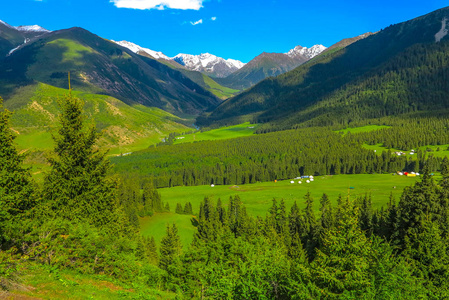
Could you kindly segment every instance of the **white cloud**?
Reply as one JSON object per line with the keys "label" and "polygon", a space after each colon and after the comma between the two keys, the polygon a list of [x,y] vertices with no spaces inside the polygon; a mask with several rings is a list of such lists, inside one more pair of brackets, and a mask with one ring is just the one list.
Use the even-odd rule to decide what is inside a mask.
{"label": "white cloud", "polygon": [[110,2],[114,4],[117,8],[127,8],[144,10],[151,9],[157,9],[162,10],[167,9],[175,9],[188,10],[186,9],[198,10],[204,6],[202,4],[204,0],[110,0]]}
{"label": "white cloud", "polygon": [[201,19],[199,20],[194,22],[190,22],[190,24],[195,26],[196,25],[204,23],[203,22],[203,20]]}
{"label": "white cloud", "polygon": [[215,17],[211,17],[211,20],[214,21],[218,18],[214,16]]}

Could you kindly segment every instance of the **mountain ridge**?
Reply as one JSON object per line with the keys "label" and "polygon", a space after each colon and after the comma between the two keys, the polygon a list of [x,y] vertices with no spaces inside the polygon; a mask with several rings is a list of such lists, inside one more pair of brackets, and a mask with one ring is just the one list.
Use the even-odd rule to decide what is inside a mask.
{"label": "mountain ridge", "polygon": [[220,101],[212,94],[176,70],[149,58],[143,57],[121,46],[100,37],[84,29],[77,27],[73,27],[44,34],[25,44],[8,56],[0,60],[0,68],[8,71],[0,73],[0,91],[7,95],[16,87],[34,82],[41,82],[58,87],[67,88],[67,72],[71,71],[72,87],[86,92],[105,94],[115,97],[127,103],[137,102],[144,105],[158,107],[172,113],[179,114],[196,114],[217,105]]}
{"label": "mountain ridge", "polygon": [[236,89],[244,90],[253,86],[268,77],[274,77],[289,71],[308,61],[327,49],[324,45],[315,45],[309,48],[300,46],[297,46],[285,53],[270,53],[264,52],[257,56],[240,69],[224,78],[217,78],[217,82],[225,86]]}
{"label": "mountain ridge", "polygon": [[448,105],[449,91],[443,88],[442,78],[446,78],[447,68],[446,64],[449,51],[449,39],[446,35],[437,43],[435,35],[442,29],[442,21],[449,16],[449,8],[444,8],[428,14],[399,24],[389,26],[374,34],[370,34],[344,47],[339,46],[323,53],[305,64],[291,71],[274,78],[266,79],[250,89],[224,102],[213,111],[198,118],[197,123],[203,126],[223,124],[233,124],[244,121],[269,123],[279,129],[291,128],[295,126],[345,124],[352,121],[431,110],[445,109]]}

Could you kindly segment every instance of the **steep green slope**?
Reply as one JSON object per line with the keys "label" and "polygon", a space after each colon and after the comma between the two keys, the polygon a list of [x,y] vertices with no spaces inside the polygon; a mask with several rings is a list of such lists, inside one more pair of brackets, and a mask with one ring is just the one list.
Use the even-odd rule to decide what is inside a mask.
{"label": "steep green slope", "polygon": [[[186,126],[180,124],[183,120],[160,109],[146,107],[140,104],[128,105],[117,99],[109,96],[72,91],[73,95],[80,98],[85,102],[84,107],[85,113],[89,120],[95,123],[97,130],[103,132],[99,147],[111,149],[111,154],[118,153],[124,153],[147,147],[160,141],[163,136],[171,132],[182,132],[188,130]],[[21,88],[5,103],[5,107],[14,112],[11,120],[12,128],[18,135],[16,140],[20,148],[39,151],[49,149],[54,145],[51,136],[59,114],[59,107],[56,100],[69,91],[40,83]]]}
{"label": "steep green slope", "polygon": [[212,93],[219,98],[224,100],[233,96],[239,92],[239,90],[226,87],[218,83],[213,79],[207,75],[201,73],[196,71],[184,70],[180,70],[181,72],[193,81]]}
{"label": "steep green slope", "polygon": [[68,88],[67,74],[70,70],[72,77],[72,87],[86,92],[109,95],[129,103],[137,102],[146,106],[157,107],[173,113],[184,114],[195,114],[212,107],[219,103],[219,99],[210,93],[178,71],[152,59],[140,56],[125,48],[97,36],[81,28],[71,28],[50,33],[32,42],[28,43],[0,61],[0,92],[6,99],[19,86],[30,84],[36,81],[63,88]]}
{"label": "steep green slope", "polygon": [[445,8],[419,18],[389,27],[377,33],[341,49],[332,49],[313,60],[283,75],[265,80],[251,89],[223,103],[209,115],[205,115],[198,119],[199,125],[209,125],[213,123],[232,124],[246,121],[269,122],[278,129],[287,128],[303,123],[320,125],[343,124],[368,118],[378,118],[384,116],[406,114],[418,112],[440,111],[449,107],[449,91],[447,87],[449,52],[449,43],[447,35],[441,41],[436,42],[435,34],[441,30],[443,20],[449,16],[449,9]]}

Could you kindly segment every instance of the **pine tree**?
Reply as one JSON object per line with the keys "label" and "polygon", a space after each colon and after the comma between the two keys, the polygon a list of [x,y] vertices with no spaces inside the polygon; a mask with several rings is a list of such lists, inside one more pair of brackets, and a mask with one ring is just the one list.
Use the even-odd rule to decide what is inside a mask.
{"label": "pine tree", "polygon": [[9,126],[9,120],[12,113],[7,110],[2,111],[3,107],[3,101],[0,97],[0,223],[26,211],[32,208],[36,204],[31,195],[33,191],[32,180],[29,171],[22,166],[24,156],[18,153],[14,145],[15,136]]}
{"label": "pine tree", "polygon": [[329,229],[334,226],[334,217],[331,203],[329,197],[324,193],[320,200],[320,210],[321,214],[320,221],[321,227],[324,229]]}
{"label": "pine tree", "polygon": [[182,208],[182,205],[178,202],[176,206],[175,213],[179,214],[183,214],[184,212]]}
{"label": "pine tree", "polygon": [[182,247],[178,233],[177,227],[174,223],[173,226],[167,225],[166,234],[161,240],[160,251],[160,255],[159,266],[163,269],[169,271],[171,266],[177,266],[179,263],[179,256],[181,255]]}
{"label": "pine tree", "polygon": [[55,215],[70,220],[83,219],[97,226],[102,226],[106,224],[113,224],[116,217],[114,212],[116,208],[115,189],[115,182],[107,177],[107,173],[110,168],[110,164],[103,153],[96,149],[95,144],[99,136],[94,126],[86,128],[85,123],[86,118],[82,113],[83,102],[76,98],[69,95],[58,101],[62,111],[59,120],[60,124],[58,134],[53,137],[55,142],[55,156],[50,158],[51,170],[44,179],[43,197]]}
{"label": "pine tree", "polygon": [[188,215],[192,215],[193,213],[192,204],[189,202],[187,202],[184,207],[183,212],[184,214]]}
{"label": "pine tree", "polygon": [[443,215],[440,194],[440,189],[428,172],[429,171],[425,171],[420,182],[415,183],[412,187],[405,188],[398,206],[399,214],[399,237],[401,242],[403,243],[406,235],[410,229],[420,226],[423,216],[430,216],[433,221],[441,222]]}
{"label": "pine tree", "polygon": [[159,259],[156,243],[154,238],[153,236],[150,238],[146,238],[145,242],[146,250],[146,256],[147,256],[150,263],[154,265],[158,265]]}
{"label": "pine tree", "polygon": [[231,196],[229,201],[227,214],[228,218],[228,225],[230,229],[235,235],[235,236],[239,236],[243,235],[248,228],[247,224],[248,220],[246,209],[241,201],[240,197],[237,195],[233,197]]}
{"label": "pine tree", "polygon": [[371,195],[365,195],[362,201],[360,211],[359,221],[359,225],[362,231],[366,233],[368,237],[372,235],[373,229],[372,218],[373,214],[372,210]]}
{"label": "pine tree", "polygon": [[440,197],[440,202],[442,214],[441,220],[439,226],[442,232],[442,236],[445,237],[449,236],[449,161],[446,156],[441,163],[441,173],[443,178],[440,183],[441,190]]}
{"label": "pine tree", "polygon": [[0,247],[2,246],[3,240],[6,236],[6,227],[14,226],[18,226],[18,222],[14,221],[16,217],[20,216],[29,211],[34,207],[36,203],[33,196],[33,189],[31,176],[28,169],[22,167],[24,156],[18,153],[14,145],[14,136],[9,126],[9,120],[12,113],[7,110],[2,111],[3,107],[3,101],[0,97]]}
{"label": "pine tree", "polygon": [[309,191],[304,197],[306,206],[304,209],[304,223],[305,227],[306,237],[305,243],[308,256],[311,261],[315,254],[315,249],[318,245],[319,239],[316,220],[315,215],[313,209],[313,199]]}
{"label": "pine tree", "polygon": [[360,229],[357,221],[358,212],[353,203],[348,200],[342,201],[338,208],[342,217],[336,219],[336,227],[326,232],[325,234],[323,247],[317,251],[316,259],[311,263],[311,277],[315,284],[322,290],[324,299],[328,297],[332,298],[347,291],[360,293],[371,285],[368,270],[370,266],[370,261],[371,243]]}
{"label": "pine tree", "polygon": [[398,229],[399,225],[399,213],[397,205],[392,193],[391,192],[389,202],[386,213],[386,218],[383,231],[384,233],[384,237],[389,241],[396,241],[400,234]]}
{"label": "pine tree", "polygon": [[420,225],[410,229],[408,236],[406,235],[404,256],[413,259],[417,269],[417,276],[427,280],[427,288],[432,291],[437,299],[447,299],[449,296],[449,257],[448,252],[447,239],[442,238],[437,224],[431,221],[431,217],[427,215],[422,220]]}

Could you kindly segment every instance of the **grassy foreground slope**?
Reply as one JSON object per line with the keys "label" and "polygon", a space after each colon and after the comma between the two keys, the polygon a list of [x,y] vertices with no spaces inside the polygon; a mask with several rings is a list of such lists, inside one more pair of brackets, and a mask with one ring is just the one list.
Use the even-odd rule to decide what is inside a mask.
{"label": "grassy foreground slope", "polygon": [[[85,114],[89,120],[93,122],[98,130],[103,132],[99,145],[102,149],[110,149],[111,154],[124,153],[147,147],[160,141],[162,136],[171,132],[179,132],[187,130],[186,126],[179,123],[184,120],[157,108],[146,107],[140,104],[129,105],[113,97],[72,91],[72,94],[85,102],[84,107]],[[51,135],[57,121],[59,110],[57,99],[67,94],[67,90],[40,83],[35,85],[28,86],[18,89],[14,95],[5,103],[5,107],[14,112],[11,122],[12,128],[18,135],[16,141],[20,149],[39,150],[45,150],[53,147]]]}
{"label": "grassy foreground slope", "polygon": [[44,299],[121,299],[171,299],[175,298],[175,293],[165,292],[140,285],[133,285],[121,283],[106,275],[102,275],[84,274],[66,269],[58,269],[54,267],[34,264],[31,263],[21,264],[19,271],[20,277],[16,282],[10,282],[14,285],[7,291],[0,290],[0,299],[21,299],[25,300]]}

